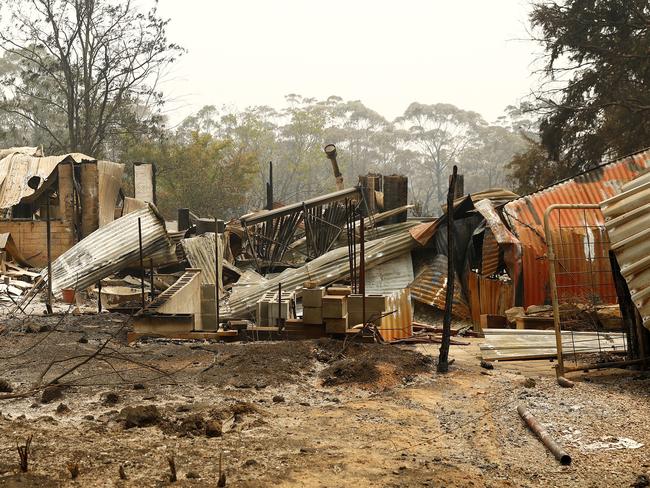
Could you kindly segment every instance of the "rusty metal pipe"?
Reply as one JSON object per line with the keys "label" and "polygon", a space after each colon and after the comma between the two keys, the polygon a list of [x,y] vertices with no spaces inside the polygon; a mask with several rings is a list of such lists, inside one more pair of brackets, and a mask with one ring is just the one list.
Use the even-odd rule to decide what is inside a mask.
{"label": "rusty metal pipe", "polygon": [[563,450],[551,437],[545,429],[541,426],[537,420],[523,405],[519,405],[517,408],[518,413],[528,426],[536,435],[545,446],[555,457],[563,465],[570,465],[572,460],[570,455]]}
{"label": "rusty metal pipe", "polygon": [[571,388],[575,386],[574,382],[562,376],[558,376],[560,377],[557,377],[557,384],[565,388]]}

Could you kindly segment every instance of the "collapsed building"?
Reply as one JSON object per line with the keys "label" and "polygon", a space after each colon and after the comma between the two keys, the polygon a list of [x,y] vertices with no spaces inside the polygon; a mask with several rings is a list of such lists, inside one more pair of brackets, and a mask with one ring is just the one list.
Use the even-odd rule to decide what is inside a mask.
{"label": "collapsed building", "polygon": [[[5,214],[0,230],[13,236],[18,250],[33,266],[43,267],[42,243],[30,247],[30,236],[43,235],[43,199],[49,198],[55,248],[50,272],[42,270],[30,295],[49,285],[57,298],[66,290],[94,292],[110,308],[135,314],[135,335],[231,338],[248,334],[284,337],[357,334],[371,324],[381,340],[402,340],[414,335],[413,307],[444,309],[447,284],[447,215],[453,212],[454,280],[453,314],[487,335],[506,328],[542,330],[515,354],[510,346],[488,347],[492,359],[553,356],[558,350],[539,345],[564,327],[598,342],[598,350],[590,346],[580,352],[620,352],[629,348],[612,332],[616,327],[628,335],[620,309],[607,226],[600,205],[624,192],[630,182],[648,172],[650,150],[603,165],[524,197],[500,188],[459,196],[438,218],[408,218],[408,180],[405,176],[372,174],[360,177],[358,186],[345,188],[336,163],[336,151],[330,154],[338,191],[284,206],[273,203],[272,182],[266,209],[226,222],[198,217],[182,208],[174,231],[155,208],[155,168],[151,165],[137,166],[134,197],[126,197],[120,185],[124,166],[77,155],[44,158],[14,152],[0,161],[4,178],[0,198]],[[600,333],[607,328],[612,346],[604,350]],[[642,343],[638,332],[630,343]]]}
{"label": "collapsed building", "polygon": [[52,258],[57,258],[86,236],[120,216],[121,206],[116,210],[121,189],[124,165],[107,161],[100,161],[79,153],[46,157],[30,154],[27,148],[20,148],[24,152],[12,152],[0,160],[0,233],[10,234],[22,259],[36,267],[47,266],[47,255],[45,247],[46,223],[46,212],[50,214],[51,250]]}

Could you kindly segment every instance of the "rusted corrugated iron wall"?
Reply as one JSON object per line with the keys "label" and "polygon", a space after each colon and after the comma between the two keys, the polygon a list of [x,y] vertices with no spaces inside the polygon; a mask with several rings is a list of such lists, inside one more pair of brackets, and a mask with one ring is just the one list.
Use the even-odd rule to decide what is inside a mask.
{"label": "rusted corrugated iron wall", "polygon": [[[548,188],[508,203],[503,210],[503,214],[509,225],[520,241],[522,249],[522,275],[520,280],[513,278],[518,284],[515,294],[515,304],[524,306],[550,303],[549,274],[543,219],[544,212],[550,205],[559,203],[572,204],[596,204],[619,193],[625,183],[635,178],[650,167],[650,149],[625,158],[606,164]],[[582,219],[576,212],[576,220],[562,222],[563,226],[584,226]],[[603,217],[593,213],[595,221],[588,222],[588,225],[604,225]]]}
{"label": "rusted corrugated iron wall", "polygon": [[[557,223],[551,230],[556,262],[556,281],[559,303],[588,304],[612,304],[617,302],[609,256],[610,243],[607,233],[602,223],[602,213],[598,210],[562,209],[551,213],[557,217]],[[583,225],[574,225],[581,220]]]}
{"label": "rusted corrugated iron wall", "polygon": [[[443,310],[445,306],[447,283],[447,257],[443,255],[437,255],[434,259],[431,265],[424,268],[418,275],[410,286],[411,297],[415,300]],[[454,316],[465,319],[470,317],[470,311],[467,303],[463,295],[463,291],[460,284],[460,281],[456,278],[454,282],[454,294],[452,310]]]}
{"label": "rusted corrugated iron wall", "polygon": [[406,288],[387,296],[386,310],[396,312],[385,316],[381,319],[381,323],[379,330],[382,337],[385,341],[389,341],[406,338],[412,336],[412,331],[413,313],[410,298],[409,290]]}
{"label": "rusted corrugated iron wall", "polygon": [[480,315],[484,314],[499,315],[505,315],[505,311],[514,305],[513,300],[514,294],[511,282],[494,279],[485,277],[471,271],[468,276],[468,292],[472,322],[477,326],[480,324]]}

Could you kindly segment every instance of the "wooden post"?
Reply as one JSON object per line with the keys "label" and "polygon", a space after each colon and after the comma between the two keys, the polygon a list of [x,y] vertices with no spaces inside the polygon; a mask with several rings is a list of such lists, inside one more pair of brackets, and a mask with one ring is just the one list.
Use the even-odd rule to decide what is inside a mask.
{"label": "wooden post", "polygon": [[191,225],[190,218],[190,213],[189,208],[180,208],[176,210],[178,214],[177,221],[177,229],[180,231],[189,229]]}
{"label": "wooden post", "polygon": [[449,366],[448,356],[450,344],[451,332],[451,319],[453,303],[454,287],[454,274],[453,253],[454,249],[453,234],[453,203],[454,199],[457,174],[457,167],[454,165],[450,181],[447,197],[447,265],[447,284],[442,337],[438,365],[436,370],[440,373],[447,373]]}
{"label": "wooden post", "polygon": [[[464,175],[460,174],[457,174],[454,193],[454,199],[460,198],[460,197],[464,196]],[[450,176],[450,185],[451,183],[451,174]]]}
{"label": "wooden post", "polygon": [[[384,211],[387,211],[407,205],[408,201],[408,177],[401,175],[388,175],[383,177],[384,205]],[[381,225],[385,225],[402,222],[406,222],[407,218],[407,212],[389,218]]]}

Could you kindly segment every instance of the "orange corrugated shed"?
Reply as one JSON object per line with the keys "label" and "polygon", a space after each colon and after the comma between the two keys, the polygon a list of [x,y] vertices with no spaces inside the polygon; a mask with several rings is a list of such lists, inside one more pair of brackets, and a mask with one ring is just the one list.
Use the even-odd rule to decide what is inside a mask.
{"label": "orange corrugated shed", "polygon": [[[523,290],[517,290],[516,303],[524,306],[550,303],[549,274],[543,219],[545,210],[552,204],[596,204],[619,193],[622,185],[638,176],[650,167],[650,150],[646,150],[622,159],[603,165],[540,191],[509,202],[504,206],[503,213],[509,225],[521,242],[523,267]],[[585,224],[585,214],[589,225],[604,225],[604,219],[599,212],[582,213],[578,212],[570,213],[566,212],[562,214],[562,226],[573,225],[579,226]],[[565,221],[574,214],[575,223]]]}

